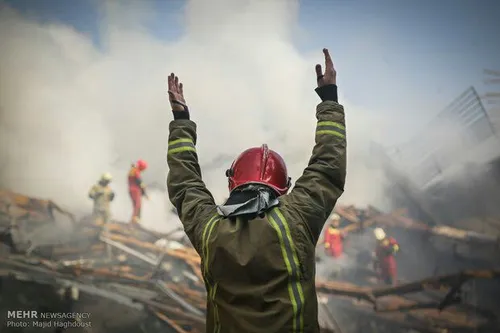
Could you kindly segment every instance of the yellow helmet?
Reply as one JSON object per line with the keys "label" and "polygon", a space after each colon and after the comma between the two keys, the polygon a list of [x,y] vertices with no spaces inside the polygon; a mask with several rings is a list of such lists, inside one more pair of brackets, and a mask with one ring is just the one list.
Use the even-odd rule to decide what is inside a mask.
{"label": "yellow helmet", "polygon": [[386,236],[386,235],[385,231],[381,228],[375,228],[374,231],[375,238],[380,241],[384,239]]}
{"label": "yellow helmet", "polygon": [[330,220],[335,221],[340,221],[341,217],[336,213],[332,213],[330,216]]}
{"label": "yellow helmet", "polygon": [[102,175],[100,180],[103,181],[105,181],[110,182],[112,179],[112,175],[109,173],[107,172]]}

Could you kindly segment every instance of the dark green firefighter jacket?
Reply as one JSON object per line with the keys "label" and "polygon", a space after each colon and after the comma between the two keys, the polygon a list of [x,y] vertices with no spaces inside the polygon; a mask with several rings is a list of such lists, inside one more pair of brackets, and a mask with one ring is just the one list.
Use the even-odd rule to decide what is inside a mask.
{"label": "dark green firefighter jacket", "polygon": [[279,197],[280,205],[270,209],[265,217],[245,221],[240,218],[231,220],[218,215],[213,197],[203,182],[196,150],[196,124],[187,118],[171,121],[167,157],[169,169],[167,184],[170,200],[176,207],[186,233],[202,260],[202,270],[207,290],[207,332],[236,333],[319,332],[317,298],[315,288],[315,247],[324,224],[343,191],[346,173],[346,148],[344,110],[340,104],[332,101],[324,101],[317,106],[317,124],[315,136],[315,145],[309,164],[289,194]]}

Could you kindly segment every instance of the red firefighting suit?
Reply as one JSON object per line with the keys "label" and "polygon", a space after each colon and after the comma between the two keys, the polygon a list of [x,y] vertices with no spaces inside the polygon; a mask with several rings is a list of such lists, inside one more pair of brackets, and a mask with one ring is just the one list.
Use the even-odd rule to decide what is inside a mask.
{"label": "red firefighting suit", "polygon": [[128,183],[129,193],[132,201],[133,207],[133,211],[132,215],[131,222],[138,223],[140,219],[141,215],[142,197],[146,194],[144,185],[141,176],[141,171],[136,165],[132,165],[128,175]]}
{"label": "red firefighting suit", "polygon": [[336,258],[341,256],[343,252],[343,242],[344,236],[340,230],[333,225],[329,225],[326,229],[324,235],[324,242],[326,254]]}
{"label": "red firefighting suit", "polygon": [[387,237],[382,240],[378,242],[375,251],[375,255],[376,259],[374,268],[377,273],[380,280],[389,285],[395,284],[397,280],[397,264],[395,258],[395,253],[399,251],[399,246],[397,242],[393,237]]}

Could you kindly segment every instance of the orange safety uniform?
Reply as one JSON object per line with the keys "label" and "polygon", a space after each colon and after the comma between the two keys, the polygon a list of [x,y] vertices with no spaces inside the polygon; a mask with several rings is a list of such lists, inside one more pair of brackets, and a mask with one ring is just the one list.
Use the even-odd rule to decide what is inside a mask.
{"label": "orange safety uniform", "polygon": [[377,273],[380,280],[389,285],[395,284],[397,280],[397,265],[395,257],[395,253],[399,251],[399,245],[395,239],[391,237],[387,237],[382,240],[377,242],[375,253],[376,259],[374,268]]}
{"label": "orange safety uniform", "polygon": [[130,170],[128,174],[128,182],[129,194],[131,198],[133,207],[131,222],[136,223],[140,222],[142,203],[142,196],[146,195],[145,187],[141,177],[141,171],[145,170],[147,166],[146,162],[139,160],[137,163],[132,165]]}
{"label": "orange safety uniform", "polygon": [[336,258],[341,256],[343,252],[343,244],[344,236],[342,232],[338,228],[333,225],[329,225],[326,229],[324,235],[324,240],[325,250],[327,254],[331,256]]}

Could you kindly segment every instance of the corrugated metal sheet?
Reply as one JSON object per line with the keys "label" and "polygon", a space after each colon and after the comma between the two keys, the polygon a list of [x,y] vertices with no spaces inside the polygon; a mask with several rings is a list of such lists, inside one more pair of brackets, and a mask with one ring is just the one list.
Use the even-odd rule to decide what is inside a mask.
{"label": "corrugated metal sheet", "polygon": [[[481,100],[474,87],[470,87],[454,100],[429,123],[424,132],[417,135],[409,142],[397,149],[398,156],[393,156],[420,186],[424,186],[450,169],[472,159],[478,159],[482,161],[488,161],[500,155],[500,146],[492,145],[491,142],[496,142],[498,138],[494,127],[486,110],[483,105]],[[482,156],[475,156],[479,150]]]}

